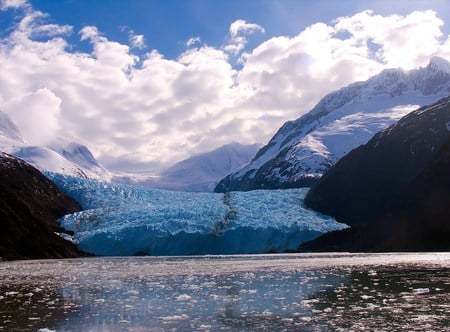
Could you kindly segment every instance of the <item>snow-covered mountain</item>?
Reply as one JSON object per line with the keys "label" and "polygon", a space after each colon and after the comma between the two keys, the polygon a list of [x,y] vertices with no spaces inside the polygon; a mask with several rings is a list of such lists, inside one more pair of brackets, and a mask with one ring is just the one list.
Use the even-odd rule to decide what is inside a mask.
{"label": "snow-covered mountain", "polygon": [[170,167],[155,175],[138,174],[132,175],[117,176],[113,181],[124,183],[133,183],[155,188],[179,191],[200,192],[211,192],[221,178],[239,169],[250,162],[260,147],[258,144],[244,145],[234,142],[208,152],[196,155],[176,163]]}
{"label": "snow-covered mountain", "polygon": [[450,95],[435,103],[418,109],[405,116],[395,124],[373,136],[369,142],[353,150],[337,162],[309,191],[304,202],[309,207],[332,216],[353,228],[344,236],[340,234],[329,235],[311,245],[308,249],[324,250],[327,245],[330,250],[383,251],[414,250],[449,250],[450,244]]}
{"label": "snow-covered mountain", "polygon": [[197,155],[179,162],[170,167],[161,173],[158,182],[158,187],[166,189],[189,191],[212,191],[219,180],[228,174],[237,170],[250,162],[260,147],[258,144],[248,145],[244,145],[235,142],[225,145],[209,152]]}
{"label": "snow-covered mountain", "polygon": [[386,128],[408,113],[420,106],[427,105],[450,94],[450,63],[445,59],[433,56],[427,66],[409,71],[398,69],[388,69],[364,82],[357,82],[327,95],[309,112],[296,120],[284,124],[266,146],[260,149],[250,164],[222,179],[216,187],[214,191],[221,192],[237,190],[245,190],[309,186],[344,155],[354,148],[365,143],[377,132]]}
{"label": "snow-covered mountain", "polygon": [[0,112],[0,151],[8,153],[24,160],[32,165],[41,171],[45,171],[52,172],[85,178],[91,178],[99,180],[108,181],[112,178],[112,175],[98,163],[88,148],[80,144],[62,138],[58,138],[46,146],[38,146],[30,144],[23,140],[19,130],[11,120],[5,113]]}
{"label": "snow-covered mountain", "polygon": [[0,112],[0,150],[9,153],[26,161],[40,170],[84,178],[89,178],[107,182],[111,181],[121,183],[137,184],[157,188],[181,191],[204,192],[212,191],[219,180],[228,174],[237,170],[249,163],[261,146],[257,144],[249,145],[244,145],[237,143],[228,144],[209,152],[193,156],[177,163],[160,173],[143,173],[139,174],[127,173],[119,173],[113,174],[101,166],[87,147],[78,143],[62,138],[57,138],[45,146],[38,146],[30,144],[22,138],[20,131],[5,113]]}

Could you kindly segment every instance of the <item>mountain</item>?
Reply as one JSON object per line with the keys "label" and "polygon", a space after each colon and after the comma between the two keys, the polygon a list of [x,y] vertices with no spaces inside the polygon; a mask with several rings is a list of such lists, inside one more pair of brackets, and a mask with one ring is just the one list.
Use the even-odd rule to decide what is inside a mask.
{"label": "mountain", "polygon": [[69,175],[86,178],[91,178],[105,181],[109,181],[113,176],[99,164],[86,146],[61,138],[56,139],[46,146],[35,146],[23,140],[19,130],[5,113],[0,112],[0,151],[8,153],[26,161],[35,167],[42,171],[54,172]]}
{"label": "mountain", "polygon": [[450,248],[450,95],[431,105],[420,108],[404,117],[394,125],[376,134],[368,143],[353,150],[328,171],[310,190],[305,199],[305,204],[312,209],[330,215],[353,228],[342,233],[329,234],[304,248],[312,248],[338,250],[446,250]]}
{"label": "mountain", "polygon": [[7,154],[0,152],[0,259],[49,258],[77,257],[83,255],[73,243],[63,238],[68,236],[66,231],[58,225],[57,219],[65,214],[72,213],[80,210],[80,206],[75,201],[58,189],[55,184],[30,165],[19,159]]}
{"label": "mountain", "polygon": [[200,192],[211,192],[214,188],[219,180],[229,173],[233,172],[249,163],[254,156],[260,146],[258,144],[248,145],[244,145],[234,142],[208,152],[193,156],[187,159],[183,160],[164,170],[160,174],[152,176],[126,175],[114,179],[115,182],[124,183],[132,183],[144,185],[155,188],[179,191]]}
{"label": "mountain", "polygon": [[250,164],[222,179],[216,187],[214,191],[221,192],[237,190],[245,190],[310,186],[325,172],[343,156],[354,148],[365,143],[377,132],[386,128],[417,107],[431,103],[449,94],[450,90],[450,65],[447,60],[434,56],[427,66],[409,71],[398,69],[388,69],[364,82],[357,82],[327,95],[309,112],[296,120],[284,124],[266,146],[260,149]]}
{"label": "mountain", "polygon": [[250,145],[243,145],[236,142],[222,146],[212,151],[194,156],[177,163],[162,172],[158,181],[157,187],[164,189],[188,191],[212,191],[219,180],[228,174],[235,171],[251,161],[260,146],[256,144]]}

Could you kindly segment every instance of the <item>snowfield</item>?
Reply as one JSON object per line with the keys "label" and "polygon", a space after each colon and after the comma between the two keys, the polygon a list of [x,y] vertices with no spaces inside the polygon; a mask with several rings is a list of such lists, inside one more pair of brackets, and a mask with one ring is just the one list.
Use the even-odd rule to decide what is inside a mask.
{"label": "snowfield", "polygon": [[303,189],[235,192],[225,194],[177,192],[134,186],[100,182],[50,173],[46,175],[82,205],[84,211],[66,216],[59,220],[63,227],[74,232],[74,240],[81,249],[99,255],[115,256],[130,255],[182,255],[205,254],[236,254],[282,252],[296,249],[302,243],[317,237],[322,233],[348,227],[330,218],[303,207],[303,198],[307,190]]}

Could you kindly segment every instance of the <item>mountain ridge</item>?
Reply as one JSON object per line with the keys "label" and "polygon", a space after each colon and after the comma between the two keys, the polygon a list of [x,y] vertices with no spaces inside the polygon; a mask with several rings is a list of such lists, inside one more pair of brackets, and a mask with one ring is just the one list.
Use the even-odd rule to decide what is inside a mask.
{"label": "mountain ridge", "polygon": [[87,147],[81,144],[66,139],[58,136],[45,146],[40,146],[29,143],[23,139],[19,129],[9,117],[8,115],[0,111],[0,151],[8,153],[26,161],[41,171],[53,172],[86,178],[91,178],[106,181],[110,181],[112,176],[106,169],[101,166]]}
{"label": "mountain ridge", "polygon": [[215,188],[216,193],[237,190],[270,189],[309,186],[344,155],[357,146],[368,141],[372,135],[394,123],[418,106],[425,105],[445,96],[450,92],[450,65],[446,59],[433,57],[427,66],[406,72],[400,69],[387,69],[364,82],[357,82],[328,94],[318,102],[312,110],[295,120],[286,122],[265,146],[259,150],[249,165],[223,178]]}

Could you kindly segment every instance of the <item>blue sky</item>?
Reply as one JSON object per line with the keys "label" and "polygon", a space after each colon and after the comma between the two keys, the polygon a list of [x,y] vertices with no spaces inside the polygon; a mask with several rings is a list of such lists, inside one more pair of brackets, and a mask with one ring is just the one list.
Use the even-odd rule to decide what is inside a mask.
{"label": "blue sky", "polygon": [[[229,25],[236,20],[241,19],[264,26],[265,31],[264,35],[255,35],[248,47],[257,45],[262,40],[281,35],[293,36],[309,25],[318,22],[330,22],[340,16],[350,16],[363,10],[372,9],[381,15],[398,14],[404,15],[416,10],[431,9],[439,13],[439,17],[445,21],[443,32],[448,34],[450,30],[450,2],[446,0],[410,0],[406,1],[384,0],[345,0],[341,1],[331,0],[125,0],[30,0],[34,8],[49,14],[52,22],[73,25],[75,32],[87,25],[94,25],[110,39],[126,43],[127,33],[121,28],[126,26],[137,34],[144,35],[148,49],[157,49],[168,58],[175,58],[186,49],[185,42],[192,37],[200,37],[204,43],[218,47],[226,41]],[[70,41],[82,48],[75,34]]]}
{"label": "blue sky", "polygon": [[450,60],[450,0],[410,1],[351,1],[187,0],[0,0],[0,97],[1,111],[7,114],[21,131],[23,137],[30,143],[47,145],[58,135],[87,145],[104,165],[114,170],[139,170],[158,169],[194,154],[208,151],[233,141],[245,144],[266,143],[284,122],[295,119],[308,111],[327,93],[356,81],[365,80],[386,68],[402,68],[407,70],[427,65],[430,57],[436,55]]}

